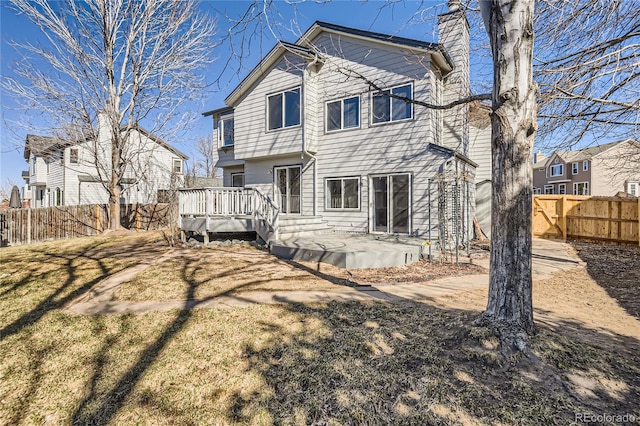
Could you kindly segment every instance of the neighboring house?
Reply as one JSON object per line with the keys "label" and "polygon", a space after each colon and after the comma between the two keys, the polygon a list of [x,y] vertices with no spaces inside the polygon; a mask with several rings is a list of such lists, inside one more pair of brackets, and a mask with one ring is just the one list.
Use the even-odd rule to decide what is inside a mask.
{"label": "neighboring house", "polygon": [[[34,208],[41,207],[103,203],[108,203],[108,193],[105,186],[109,178],[110,138],[107,126],[101,122],[97,139],[68,141],[52,137],[27,134],[24,152],[24,157],[30,169],[22,174],[26,184],[23,193],[23,198],[30,200],[29,205]],[[127,148],[129,160],[122,185],[123,190],[121,200],[124,204],[165,202],[166,196],[172,185],[182,185],[184,162],[188,157],[159,138],[140,127],[136,127],[131,132]],[[102,165],[96,166],[96,158],[103,159],[98,161]]]}
{"label": "neighboring house", "polygon": [[536,153],[533,176],[534,194],[568,194],[579,195],[612,196],[620,192],[635,196],[640,196],[640,142],[628,139],[583,149],[571,151],[556,151],[548,159]]}
{"label": "neighboring house", "polygon": [[[447,196],[456,203],[450,212],[463,220],[466,230],[473,215],[476,165],[469,157],[469,105],[464,105],[445,111],[424,108],[393,97],[404,97],[441,105],[469,95],[469,27],[463,11],[453,10],[439,17],[438,44],[360,30],[317,21],[294,43],[279,42],[225,99],[226,107],[203,113],[214,118],[214,135],[218,144],[216,167],[223,168],[224,186],[257,188],[274,200],[283,215],[321,216],[337,231],[405,234],[424,237],[445,214],[437,208]],[[447,179],[450,192],[438,191],[438,183]]]}

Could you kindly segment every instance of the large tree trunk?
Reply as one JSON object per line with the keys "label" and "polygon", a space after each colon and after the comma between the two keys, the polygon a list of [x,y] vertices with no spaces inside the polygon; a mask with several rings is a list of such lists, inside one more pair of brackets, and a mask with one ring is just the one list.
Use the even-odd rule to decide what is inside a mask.
{"label": "large tree trunk", "polygon": [[484,323],[496,330],[506,350],[516,349],[524,350],[528,343],[527,335],[533,333],[532,282],[531,263],[532,153],[536,127],[536,89],[532,79],[533,25],[534,0],[494,0],[481,3],[484,21],[490,38],[494,64],[494,83],[492,95],[492,154],[493,176],[492,201],[492,242],[491,247],[489,296],[487,308],[482,318]]}

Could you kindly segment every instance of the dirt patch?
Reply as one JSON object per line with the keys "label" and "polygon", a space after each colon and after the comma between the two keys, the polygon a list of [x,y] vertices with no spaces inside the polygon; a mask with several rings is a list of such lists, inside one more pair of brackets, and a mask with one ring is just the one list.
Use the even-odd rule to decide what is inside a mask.
{"label": "dirt patch", "polygon": [[634,245],[610,245],[581,242],[573,242],[572,244],[581,259],[587,263],[587,270],[592,279],[623,307],[628,313],[640,320],[640,268],[638,264],[640,260],[640,246]]}

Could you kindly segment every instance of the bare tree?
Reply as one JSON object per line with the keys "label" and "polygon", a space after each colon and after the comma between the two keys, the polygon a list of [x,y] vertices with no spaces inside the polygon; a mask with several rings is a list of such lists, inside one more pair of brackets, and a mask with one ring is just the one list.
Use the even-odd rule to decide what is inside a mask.
{"label": "bare tree", "polygon": [[541,123],[541,135],[547,140],[547,144],[555,148],[567,148],[579,142],[586,136],[593,138],[605,137],[610,141],[614,138],[638,137],[640,129],[640,3],[636,0],[617,1],[601,0],[583,0],[571,2],[559,2],[551,0],[540,0],[537,5],[535,25],[539,29],[536,44],[534,67],[535,77],[540,87],[539,99]]}
{"label": "bare tree", "polygon": [[196,144],[195,149],[198,156],[194,160],[194,168],[196,169],[199,176],[210,177],[215,177],[217,170],[215,166],[215,160],[216,148],[211,135],[207,135],[207,136],[199,138]]}
{"label": "bare tree", "polygon": [[484,22],[490,39],[494,68],[494,77],[492,97],[492,163],[493,171],[492,194],[492,235],[489,298],[483,321],[497,331],[506,350],[512,349],[525,350],[528,345],[528,334],[533,332],[531,249],[532,168],[531,163],[534,140],[537,128],[536,119],[536,87],[533,81],[533,69],[532,65],[534,33],[533,20],[534,0],[494,0],[480,3]]}
{"label": "bare tree", "polygon": [[214,31],[213,22],[197,10],[199,4],[193,1],[151,0],[90,0],[83,2],[68,0],[52,3],[46,0],[12,0],[13,7],[39,27],[47,40],[40,45],[25,43],[13,45],[23,54],[23,60],[16,64],[15,77],[3,80],[3,86],[23,106],[42,113],[53,123],[52,129],[58,130],[57,136],[74,141],[97,140],[100,133],[108,135],[108,147],[96,146],[94,159],[96,170],[109,196],[110,228],[120,228],[120,200],[125,174],[135,167],[135,152],[130,139],[141,122],[152,132],[165,136],[181,129],[192,117],[180,107],[186,102],[201,98],[207,85],[200,70],[211,61],[210,41]]}

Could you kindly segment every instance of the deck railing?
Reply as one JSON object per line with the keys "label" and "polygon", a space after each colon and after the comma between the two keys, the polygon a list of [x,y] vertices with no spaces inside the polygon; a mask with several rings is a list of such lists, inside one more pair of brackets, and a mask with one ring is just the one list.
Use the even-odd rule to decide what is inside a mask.
{"label": "deck railing", "polygon": [[[254,227],[263,239],[276,238],[278,234],[278,216],[279,208],[264,194],[257,189],[251,188],[231,188],[225,187],[213,188],[189,188],[179,190],[179,215],[181,219],[187,216],[208,218],[216,216],[228,216],[249,215],[253,216]],[[268,232],[268,238],[262,235],[264,232]]]}

